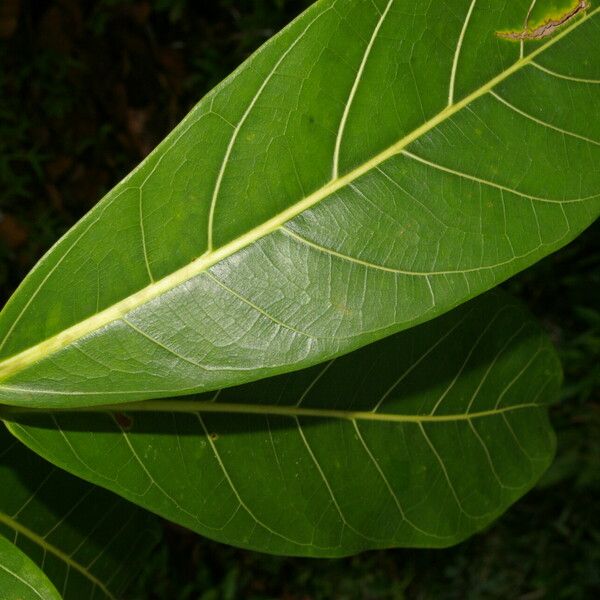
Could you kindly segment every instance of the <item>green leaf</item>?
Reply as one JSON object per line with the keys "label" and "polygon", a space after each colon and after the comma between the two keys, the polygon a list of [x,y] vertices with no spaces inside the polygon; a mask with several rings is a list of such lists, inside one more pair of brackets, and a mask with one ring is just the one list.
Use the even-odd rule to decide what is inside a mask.
{"label": "green leaf", "polygon": [[[0,403],[68,407],[133,401],[218,389],[322,362],[442,313],[493,286],[570,241],[597,217],[600,205],[600,53],[595,51],[600,34],[600,8],[597,1],[538,42],[516,42],[499,38],[496,32],[522,28],[532,0],[451,0],[430,4],[417,0],[320,0],[256,53],[193,109],[167,139],[49,251],[15,294],[0,316]],[[552,1],[537,1],[536,20],[553,9]]]}
{"label": "green leaf", "polygon": [[60,596],[53,585],[44,574],[25,553],[0,535],[0,589],[5,600],[61,600]]}
{"label": "green leaf", "polygon": [[[117,496],[65,473],[45,461],[25,447],[0,426],[0,535],[12,541],[19,555],[24,552],[28,559],[17,559],[24,567],[32,562],[41,569],[61,593],[64,600],[88,598],[114,600],[122,598],[122,593],[132,578],[140,571],[146,557],[158,539],[157,523],[151,515]],[[0,589],[2,598],[19,598],[19,595],[6,596],[2,578],[2,566],[16,565],[17,558],[9,562],[4,554],[11,545],[0,538]],[[40,596],[45,599],[60,597],[56,593]],[[39,570],[31,564],[27,569],[33,574]]]}
{"label": "green leaf", "polygon": [[547,418],[547,405],[556,398],[561,376],[559,362],[546,336],[522,307],[499,292],[492,292],[437,319],[317,367],[189,399],[157,400],[128,406],[128,413],[108,415],[105,409],[19,416],[9,425],[11,431],[34,450],[61,467],[116,492],[157,513],[216,540],[271,553],[316,556],[341,556],[367,549],[395,546],[448,546],[486,526],[532,486],[552,460],[555,439]]}

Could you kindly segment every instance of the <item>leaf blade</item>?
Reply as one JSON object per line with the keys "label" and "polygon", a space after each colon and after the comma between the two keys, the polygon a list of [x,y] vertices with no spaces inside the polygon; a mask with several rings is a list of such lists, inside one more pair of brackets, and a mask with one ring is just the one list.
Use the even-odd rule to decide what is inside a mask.
{"label": "leaf blade", "polygon": [[0,585],[7,598],[18,598],[24,600],[61,600],[60,596],[54,587],[39,568],[20,550],[0,534]]}
{"label": "leaf blade", "polygon": [[[45,406],[124,402],[218,388],[307,366],[335,356],[432,317],[485,290],[573,238],[598,215],[599,205],[596,137],[582,135],[585,111],[600,101],[593,83],[573,93],[576,83],[531,77],[542,72],[531,65],[554,55],[565,43],[580,44],[598,31],[597,6],[519,59],[517,44],[497,44],[498,21],[520,13],[520,2],[501,13],[457,0],[455,13],[467,16],[453,24],[459,42],[450,54],[428,34],[437,30],[415,3],[318,2],[191,112],[170,138],[57,246],[3,311],[0,326],[3,330],[0,397],[4,403]],[[383,70],[405,35],[411,35],[405,10],[421,23],[412,36],[425,35],[423,51],[434,53],[445,70],[431,90],[437,104],[430,106],[417,85],[414,99],[400,86],[413,68],[411,62],[396,79]],[[496,99],[500,96],[513,107],[514,89],[534,87],[527,97],[546,97],[542,109],[551,112],[555,96],[583,105],[572,116],[564,108],[549,117],[550,128],[529,118],[526,145],[520,133],[524,116]],[[332,63],[344,67],[334,53],[347,46],[361,23],[366,41],[351,52],[358,68],[341,75],[330,73]],[[304,141],[263,160],[266,176],[251,163],[259,142],[270,147],[281,139],[291,146],[296,137]],[[335,113],[333,100],[324,103],[320,79],[310,79],[311,72],[338,78],[332,92],[343,108]],[[294,113],[284,95],[309,94],[293,135],[285,135]],[[315,58],[306,87],[292,78],[302,62]],[[472,62],[481,37],[493,53],[486,64]],[[406,124],[385,108],[391,99],[400,102],[408,115]],[[373,98],[378,78],[394,85],[390,97]],[[214,140],[214,150],[197,152],[194,139]],[[341,176],[330,181],[325,149],[336,166]],[[371,103],[382,114],[381,125],[365,127],[372,119]],[[133,369],[122,363],[137,363],[151,355],[146,369]],[[447,106],[449,65],[455,103]],[[123,235],[123,249],[101,241]],[[332,55],[316,60],[324,39]],[[85,272],[81,284],[71,281],[72,272]],[[555,150],[532,162],[550,143]],[[221,115],[234,95],[232,115]],[[579,157],[575,167],[563,169],[573,156]],[[77,287],[75,303],[67,282]],[[211,175],[197,178],[201,166]],[[71,242],[85,245],[72,251]],[[43,284],[52,290],[38,294]]]}
{"label": "leaf blade", "polygon": [[[19,552],[24,552],[32,563],[39,567],[60,592],[64,600],[86,597],[91,594],[109,600],[120,597],[131,577],[139,571],[142,562],[159,537],[153,518],[134,506],[115,496],[60,471],[31,452],[2,428],[0,441],[0,535],[10,538]],[[135,552],[133,559],[130,552]]]}

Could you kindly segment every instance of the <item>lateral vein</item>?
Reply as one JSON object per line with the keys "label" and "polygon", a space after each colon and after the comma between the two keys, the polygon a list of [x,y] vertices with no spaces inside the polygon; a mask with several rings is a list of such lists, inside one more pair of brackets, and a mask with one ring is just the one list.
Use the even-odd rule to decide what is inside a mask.
{"label": "lateral vein", "polygon": [[341,144],[351,107],[363,74],[368,59],[378,34],[392,5],[394,0],[389,0],[385,9],[381,14],[367,46],[347,100],[340,123],[336,140],[334,152],[332,174],[332,179],[337,179],[339,175],[339,163]]}

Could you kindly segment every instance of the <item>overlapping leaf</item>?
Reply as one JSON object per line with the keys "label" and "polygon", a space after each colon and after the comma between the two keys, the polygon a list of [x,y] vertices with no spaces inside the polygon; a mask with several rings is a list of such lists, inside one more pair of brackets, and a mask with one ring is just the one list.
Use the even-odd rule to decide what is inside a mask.
{"label": "overlapping leaf", "polygon": [[[495,32],[523,28],[532,0],[452,0],[430,3],[413,0],[320,0],[204,98],[148,159],[118,185],[49,252],[23,284],[0,316],[0,403],[36,406],[77,406],[131,401],[215,389],[315,364],[442,313],[489,288],[571,240],[596,218],[600,205],[600,53],[595,50],[600,34],[598,1],[538,42],[517,43],[498,38]],[[534,10],[539,19],[554,3],[538,0]]]}
{"label": "overlapping leaf", "polygon": [[157,525],[151,515],[117,496],[65,473],[34,454],[15,439],[0,424],[0,598],[33,598],[75,600],[91,598],[106,600],[121,599],[123,590],[141,568],[144,560],[158,538]]}
{"label": "overlapping leaf", "polygon": [[16,436],[55,464],[207,536],[228,543],[274,553],[314,556],[340,556],[366,549],[396,546],[445,546],[460,541],[491,522],[535,483],[553,457],[554,437],[547,418],[547,404],[555,399],[560,381],[560,366],[548,339],[523,308],[499,292],[489,293],[439,318],[320,366],[209,395],[131,405],[131,412],[110,415],[105,411],[22,415],[8,425]]}
{"label": "overlapping leaf", "polygon": [[5,599],[33,600],[62,600],[53,585],[39,568],[30,558],[0,534],[0,589]]}

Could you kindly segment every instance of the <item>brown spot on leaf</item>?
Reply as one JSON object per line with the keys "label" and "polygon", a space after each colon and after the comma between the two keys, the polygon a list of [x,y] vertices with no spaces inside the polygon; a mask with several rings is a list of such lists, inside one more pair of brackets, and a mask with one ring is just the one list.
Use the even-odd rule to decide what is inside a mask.
{"label": "brown spot on leaf", "polygon": [[534,28],[527,27],[520,31],[496,32],[496,35],[501,38],[520,41],[521,40],[535,40],[550,36],[555,32],[555,30],[565,24],[577,15],[590,7],[588,0],[576,0],[575,5],[565,13],[556,18],[549,18],[540,25]]}
{"label": "brown spot on leaf", "polygon": [[127,431],[131,430],[133,423],[133,418],[124,413],[119,412],[113,413],[113,417],[116,422],[122,430]]}

